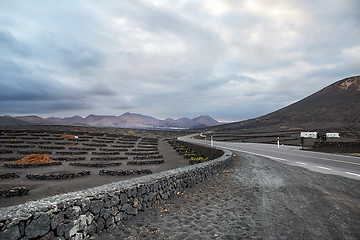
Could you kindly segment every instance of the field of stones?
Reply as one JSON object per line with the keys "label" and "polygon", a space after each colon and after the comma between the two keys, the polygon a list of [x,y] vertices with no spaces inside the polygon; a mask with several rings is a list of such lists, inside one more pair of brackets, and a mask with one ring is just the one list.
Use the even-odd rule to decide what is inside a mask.
{"label": "field of stones", "polygon": [[189,160],[178,154],[165,138],[135,134],[132,132],[124,134],[88,131],[80,131],[72,132],[61,130],[39,130],[23,129],[19,130],[3,129],[0,133],[0,207],[13,205],[48,196],[85,189],[89,187],[100,186],[110,182],[123,180],[138,176],[189,165]]}

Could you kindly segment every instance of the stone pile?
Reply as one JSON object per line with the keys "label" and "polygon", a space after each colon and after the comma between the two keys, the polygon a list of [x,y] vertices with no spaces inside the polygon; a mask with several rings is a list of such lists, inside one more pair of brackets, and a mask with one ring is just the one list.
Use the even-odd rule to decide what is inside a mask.
{"label": "stone pile", "polygon": [[[13,188],[0,190],[0,198],[5,198],[17,196],[26,196],[29,191],[30,190],[25,187],[17,187]],[[1,237],[1,232],[0,234],[0,239],[4,239],[2,238]]]}
{"label": "stone pile", "polygon": [[95,155],[120,155],[121,153],[119,151],[113,152],[108,151],[110,152],[93,152],[90,154]]}
{"label": "stone pile", "polygon": [[57,151],[56,154],[63,155],[81,155],[88,154],[88,152],[82,151]]}
{"label": "stone pile", "polygon": [[99,175],[104,175],[119,176],[136,175],[147,174],[151,174],[152,172],[151,170],[145,169],[135,169],[133,170],[121,170],[117,171],[111,170],[101,170],[99,171]]}
{"label": "stone pile", "polygon": [[125,155],[134,155],[138,156],[147,155],[158,155],[159,153],[159,151],[150,151],[148,152],[126,152]]}
{"label": "stone pile", "polygon": [[57,157],[52,159],[55,159],[53,160],[60,161],[82,161],[87,159],[84,157]]}
{"label": "stone pile", "polygon": [[164,160],[142,160],[140,161],[129,161],[128,160],[127,165],[147,165],[156,164],[160,164],[164,163]]}
{"label": "stone pile", "polygon": [[123,144],[119,145],[111,145],[111,147],[118,148],[131,148],[135,146],[133,145],[128,145]]}
{"label": "stone pile", "polygon": [[93,147],[69,147],[69,150],[73,150],[80,151],[78,150],[83,151],[94,151],[97,149]]}
{"label": "stone pile", "polygon": [[135,152],[139,152],[150,151],[148,152],[158,151],[158,148],[136,148],[131,151]]}
{"label": "stone pile", "polygon": [[111,163],[69,163],[70,166],[74,166],[87,167],[93,167],[97,168],[104,167],[108,167],[119,166],[123,164],[120,162],[113,162]]}
{"label": "stone pile", "polygon": [[26,174],[26,178],[30,180],[62,180],[64,179],[75,178],[90,175],[90,171],[79,171],[81,172],[71,173],[61,173],[57,174],[53,173],[45,174]]}
{"label": "stone pile", "polygon": [[0,154],[9,154],[13,153],[13,151],[4,149],[0,149]]}
{"label": "stone pile", "polygon": [[4,165],[2,166],[9,168],[30,168],[39,167],[52,166],[61,165],[62,163],[58,161],[54,161],[56,162],[42,163],[4,163]]}
{"label": "stone pile", "polygon": [[114,141],[112,140],[92,140],[93,142],[100,143],[114,143]]}
{"label": "stone pile", "polygon": [[17,154],[24,155],[40,154],[48,154],[46,155],[52,154],[52,151],[40,150],[42,151],[38,150],[21,150],[17,151]]}
{"label": "stone pile", "polygon": [[106,147],[107,145],[107,144],[93,143],[83,143],[84,146],[95,147]]}
{"label": "stone pile", "polygon": [[1,156],[0,161],[8,161],[13,162],[18,160],[18,157],[2,157]]}
{"label": "stone pile", "polygon": [[10,148],[18,148],[22,149],[29,148],[35,148],[35,145],[5,145],[5,147]]}
{"label": "stone pile", "polygon": [[115,152],[117,151],[122,152],[126,152],[129,150],[126,148],[114,148],[116,149],[112,148],[100,148],[99,151],[110,152]]}
{"label": "stone pile", "polygon": [[148,156],[134,156],[133,159],[136,160],[141,160],[156,159],[162,159],[163,157],[163,155],[150,155]]}
{"label": "stone pile", "polygon": [[119,160],[128,160],[128,157],[94,157],[89,160],[96,161],[106,161],[110,160],[108,161]]}
{"label": "stone pile", "polygon": [[43,149],[54,150],[61,150],[66,148],[62,146],[44,146],[40,145],[39,148]]}
{"label": "stone pile", "polygon": [[0,179],[17,178],[21,177],[16,173],[12,172],[8,173],[0,173]]}

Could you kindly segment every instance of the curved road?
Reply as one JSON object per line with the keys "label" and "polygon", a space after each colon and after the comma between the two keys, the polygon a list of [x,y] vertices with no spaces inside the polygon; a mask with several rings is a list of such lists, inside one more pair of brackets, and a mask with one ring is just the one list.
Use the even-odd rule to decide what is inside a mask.
{"label": "curved road", "polygon": [[[294,146],[290,146],[280,145],[279,149],[277,145],[267,144],[250,143],[228,142],[224,142],[214,141],[214,145],[215,147],[227,149],[236,152],[258,155],[287,164],[300,166],[318,172],[340,175],[346,177],[360,180],[360,157],[356,157],[343,155],[314,152],[301,150],[300,147]],[[191,137],[195,135],[191,135],[189,136],[181,137],[180,140],[208,145],[210,145],[210,141],[198,140]]]}

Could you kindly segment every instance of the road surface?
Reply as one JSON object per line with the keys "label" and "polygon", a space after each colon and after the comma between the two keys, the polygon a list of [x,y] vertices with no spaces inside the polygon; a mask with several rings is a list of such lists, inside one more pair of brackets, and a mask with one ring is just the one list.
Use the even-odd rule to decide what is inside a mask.
{"label": "road surface", "polygon": [[[281,145],[279,146],[271,144],[245,143],[213,141],[215,147],[223,148],[235,152],[239,152],[261,156],[287,164],[300,166],[317,172],[340,175],[346,177],[360,180],[360,157],[324,153],[301,150],[299,146],[291,146]],[[189,136],[181,137],[180,140],[210,145],[210,141],[198,140],[191,137],[195,135],[191,135]]]}
{"label": "road surface", "polygon": [[[168,199],[165,203],[157,204],[113,229],[109,229],[100,234],[98,240],[137,239],[179,239],[183,240],[204,239],[322,239],[360,239],[360,185],[358,180],[331,174],[323,174],[289,164],[304,166],[312,165],[328,168],[341,168],[342,166],[329,166],[327,162],[349,166],[336,156],[319,155],[315,154],[316,158],[307,156],[312,153],[301,151],[293,147],[281,146],[279,150],[273,145],[215,142],[216,145],[232,149],[235,154],[230,165],[209,179],[188,189],[181,191],[175,196]],[[332,158],[335,162],[324,159]],[[325,163],[321,162],[315,162],[323,159]],[[358,177],[350,174],[349,177]]]}

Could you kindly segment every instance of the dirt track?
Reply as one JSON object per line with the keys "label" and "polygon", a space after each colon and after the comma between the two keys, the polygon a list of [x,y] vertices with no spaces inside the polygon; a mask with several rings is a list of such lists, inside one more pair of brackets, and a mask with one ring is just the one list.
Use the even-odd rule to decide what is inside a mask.
{"label": "dirt track", "polygon": [[164,204],[160,204],[117,227],[104,232],[96,239],[360,239],[360,182],[342,177],[317,173],[299,167],[289,166],[261,157],[249,155],[237,156],[232,167],[208,181],[192,188],[185,193],[171,199]]}

